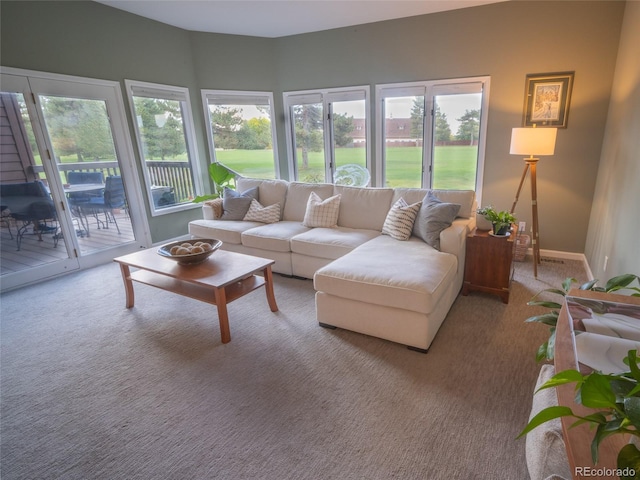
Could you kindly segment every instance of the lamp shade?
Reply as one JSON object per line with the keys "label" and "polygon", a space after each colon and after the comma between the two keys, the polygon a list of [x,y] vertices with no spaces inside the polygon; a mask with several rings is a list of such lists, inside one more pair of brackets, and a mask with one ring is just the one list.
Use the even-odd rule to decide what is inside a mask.
{"label": "lamp shade", "polygon": [[513,128],[512,133],[510,149],[510,154],[529,155],[553,155],[555,148],[557,128]]}

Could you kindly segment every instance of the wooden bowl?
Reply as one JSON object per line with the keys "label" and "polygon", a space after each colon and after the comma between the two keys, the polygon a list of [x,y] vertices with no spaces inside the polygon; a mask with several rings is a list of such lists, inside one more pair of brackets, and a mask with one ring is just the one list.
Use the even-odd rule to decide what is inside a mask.
{"label": "wooden bowl", "polygon": [[[184,240],[166,244],[160,247],[157,252],[160,255],[164,257],[175,261],[181,265],[192,265],[202,263],[222,245],[222,241],[211,239],[205,239],[201,238],[199,239]],[[186,248],[192,248],[199,243],[205,243],[210,245],[209,249],[202,252],[183,254],[171,253],[172,248],[182,246]]]}

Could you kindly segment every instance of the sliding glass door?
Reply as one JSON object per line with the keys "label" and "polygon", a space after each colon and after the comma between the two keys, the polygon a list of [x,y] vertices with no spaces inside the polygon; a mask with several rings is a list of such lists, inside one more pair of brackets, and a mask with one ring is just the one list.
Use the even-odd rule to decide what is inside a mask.
{"label": "sliding glass door", "polygon": [[[140,192],[118,84],[112,82],[84,81],[53,76],[9,75],[2,73],[3,104],[13,109],[20,120],[12,140],[22,146],[19,161],[12,161],[12,176],[5,175],[10,159],[6,154],[2,156],[2,201],[8,212],[3,218],[2,240],[2,288],[7,289],[48,276],[109,261],[115,256],[135,250],[150,243]],[[35,205],[51,204],[51,212],[34,214],[32,206],[19,212],[20,204],[33,199],[15,198],[4,193],[21,193],[20,184],[41,186],[42,196]],[[21,258],[6,269],[5,258]],[[15,244],[6,241],[7,232],[9,237],[17,237]]]}

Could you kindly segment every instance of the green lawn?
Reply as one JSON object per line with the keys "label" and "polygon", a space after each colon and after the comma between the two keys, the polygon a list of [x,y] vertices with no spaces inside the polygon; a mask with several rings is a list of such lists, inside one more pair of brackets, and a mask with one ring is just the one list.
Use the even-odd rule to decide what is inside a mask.
{"label": "green lawn", "polygon": [[[434,168],[435,172],[433,188],[446,189],[475,189],[477,146],[436,146]],[[389,147],[386,152],[386,185],[392,187],[420,187],[422,149],[418,147]],[[216,160],[249,177],[260,178],[274,178],[273,152],[269,150],[216,150]],[[304,169],[299,165],[299,181],[324,182],[324,152],[309,152],[309,166]],[[336,161],[338,166],[352,163],[365,165],[365,148],[361,148],[341,148],[336,150]],[[76,156],[62,157],[62,163],[78,161]],[[183,158],[177,158],[171,160],[186,160],[186,154]]]}
{"label": "green lawn", "polygon": [[[475,189],[477,147],[469,146],[436,146],[434,166],[435,174],[434,188],[449,189]],[[391,187],[420,187],[421,167],[421,147],[389,147],[387,151],[386,163],[387,161],[386,184]],[[216,152],[217,160],[244,175],[259,178],[273,178],[272,159],[272,150],[225,150]],[[309,152],[309,166],[305,170],[299,165],[299,180],[304,181],[324,181],[324,152]],[[353,163],[364,165],[365,161],[364,148],[343,148],[336,151],[336,161],[338,165]]]}

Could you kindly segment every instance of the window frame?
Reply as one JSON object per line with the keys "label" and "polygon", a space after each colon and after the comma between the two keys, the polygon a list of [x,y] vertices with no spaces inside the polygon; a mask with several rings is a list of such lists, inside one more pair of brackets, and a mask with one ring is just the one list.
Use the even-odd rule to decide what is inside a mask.
{"label": "window frame", "polygon": [[[386,84],[379,84],[375,86],[376,103],[375,113],[376,131],[376,172],[375,181],[377,186],[384,186],[386,176],[384,123],[384,102],[386,98],[405,96],[423,95],[425,99],[425,112],[433,112],[434,100],[435,95],[466,93],[474,85],[480,84],[481,98],[481,109],[477,165],[475,186],[476,198],[481,201],[484,170],[489,104],[490,82],[490,76],[473,77],[458,78]],[[431,188],[433,179],[431,169],[433,162],[434,131],[433,127],[434,115],[432,113],[424,116],[421,188]]]}
{"label": "window frame", "polygon": [[278,151],[276,126],[274,104],[274,97],[273,92],[265,91],[248,91],[232,90],[202,89],[201,93],[207,138],[207,142],[210,155],[210,163],[219,163],[215,151],[215,143],[213,135],[213,129],[210,118],[209,99],[216,97],[229,98],[228,104],[233,105],[243,104],[252,105],[249,101],[252,98],[266,99],[270,108],[270,113],[271,133],[275,179],[281,178]]}
{"label": "window frame", "polygon": [[298,171],[295,156],[294,143],[295,123],[293,119],[291,106],[306,103],[311,103],[315,100],[323,105],[323,141],[325,160],[325,181],[332,183],[335,170],[335,157],[332,145],[332,121],[328,116],[331,103],[343,101],[364,100],[365,108],[365,134],[366,142],[365,153],[366,157],[365,164],[373,180],[371,145],[371,112],[370,89],[369,85],[343,87],[307,90],[283,92],[283,104],[285,112],[285,129],[287,145],[287,157],[289,173],[292,178],[298,181]]}
{"label": "window frame", "polygon": [[[194,191],[195,195],[202,195],[204,190],[198,152],[196,145],[196,136],[190,97],[189,88],[125,79],[125,87],[130,109],[137,148],[141,163],[141,169],[143,173],[146,195],[150,212],[153,217],[202,207],[201,205],[191,202],[187,202],[161,208],[156,208],[151,188],[152,184],[149,172],[146,166],[146,157],[144,153],[142,138],[137,118],[134,100],[133,96],[140,97],[173,100],[181,102],[185,142],[191,170],[192,170]],[[147,95],[133,92],[138,89]]]}

